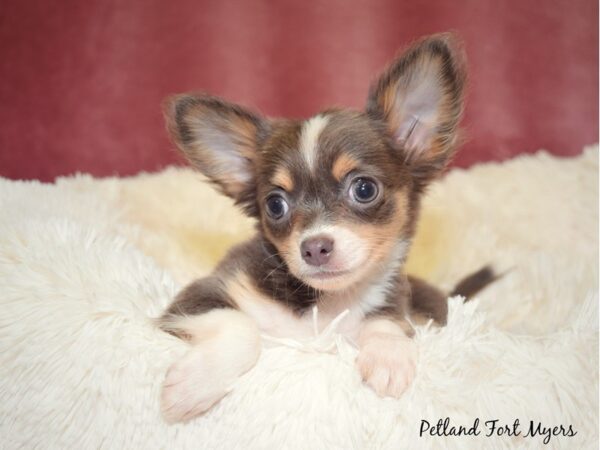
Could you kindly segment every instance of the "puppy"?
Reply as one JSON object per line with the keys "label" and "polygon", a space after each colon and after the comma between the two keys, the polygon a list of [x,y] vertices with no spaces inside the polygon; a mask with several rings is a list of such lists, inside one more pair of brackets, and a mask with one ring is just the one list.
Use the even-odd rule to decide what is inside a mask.
{"label": "puppy", "polygon": [[[446,167],[456,149],[458,124],[462,113],[465,78],[464,56],[452,35],[436,35],[417,42],[389,66],[371,87],[365,111],[328,109],[307,120],[270,120],[244,108],[205,94],[174,96],[165,105],[168,127],[175,143],[195,167],[258,222],[256,237],[232,249],[209,277],[192,282],[177,297],[160,320],[161,328],[191,342],[190,351],[169,369],[162,390],[162,410],[169,422],[184,421],[204,412],[223,397],[236,379],[256,363],[261,347],[260,333],[300,339],[314,335],[310,311],[316,305],[323,326],[348,309],[337,330],[356,342],[359,351],[356,363],[363,380],[381,396],[399,397],[414,377],[417,354],[410,322],[423,317],[444,325],[447,313],[446,294],[404,273],[403,267],[415,229],[420,201],[426,186]],[[471,295],[495,279],[492,270],[485,268],[464,280],[453,294]]]}

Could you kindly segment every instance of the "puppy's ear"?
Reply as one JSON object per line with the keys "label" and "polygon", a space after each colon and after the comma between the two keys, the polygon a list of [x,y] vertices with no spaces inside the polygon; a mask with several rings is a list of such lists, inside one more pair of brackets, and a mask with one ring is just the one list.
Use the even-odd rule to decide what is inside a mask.
{"label": "puppy's ear", "polygon": [[254,197],[255,187],[254,173],[259,139],[266,133],[267,121],[259,116],[239,106],[228,103],[218,98],[202,94],[194,95],[183,94],[166,99],[164,109],[169,131],[175,143],[191,163],[219,187],[222,192],[231,197],[251,215],[257,214]]}
{"label": "puppy's ear", "polygon": [[465,81],[464,55],[455,37],[450,34],[443,34],[429,37],[416,43],[395,60],[371,87],[366,112],[372,117],[385,122],[394,147],[400,152],[411,169],[417,184],[422,187],[442,170],[451,159],[457,142],[457,127],[463,110],[463,92]]}

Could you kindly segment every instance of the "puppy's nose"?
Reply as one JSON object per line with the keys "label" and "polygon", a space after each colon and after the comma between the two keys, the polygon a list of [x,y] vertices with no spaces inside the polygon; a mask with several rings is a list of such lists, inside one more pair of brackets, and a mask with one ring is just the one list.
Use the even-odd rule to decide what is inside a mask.
{"label": "puppy's nose", "polygon": [[324,235],[319,235],[305,240],[301,244],[301,249],[302,257],[305,262],[313,266],[320,266],[326,264],[329,260],[334,248],[334,240]]}

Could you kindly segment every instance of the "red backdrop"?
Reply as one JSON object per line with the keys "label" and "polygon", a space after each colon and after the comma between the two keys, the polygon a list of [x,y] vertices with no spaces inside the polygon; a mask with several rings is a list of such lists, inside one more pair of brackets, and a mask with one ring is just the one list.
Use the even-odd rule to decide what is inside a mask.
{"label": "red backdrop", "polygon": [[557,154],[576,154],[583,145],[598,140],[598,4],[596,0],[526,0],[408,1],[386,0],[256,1],[62,0],[57,2],[42,0],[5,1],[0,2],[0,176],[49,179],[78,171],[98,175],[131,174],[141,170],[155,170],[178,160],[166,136],[159,104],[167,94],[191,90],[205,90],[245,104],[270,115],[303,117],[329,105],[362,107],[371,78],[407,42],[422,35],[453,29],[463,36],[469,57],[471,82],[465,124],[469,140],[455,162],[464,166],[477,161],[504,158],[543,147]]}

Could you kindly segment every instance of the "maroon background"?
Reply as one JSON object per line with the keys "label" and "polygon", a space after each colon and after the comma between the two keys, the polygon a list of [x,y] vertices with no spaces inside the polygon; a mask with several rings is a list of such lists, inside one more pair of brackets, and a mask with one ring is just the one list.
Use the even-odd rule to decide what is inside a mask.
{"label": "maroon background", "polygon": [[386,0],[258,1],[60,0],[0,1],[0,175],[16,178],[40,178],[45,180],[78,171],[100,175],[131,174],[141,170],[154,170],[178,160],[165,133],[159,104],[167,94],[191,90],[206,90],[258,109],[269,115],[307,116],[328,105],[363,106],[369,81],[402,46],[418,36],[451,29],[457,30],[464,38],[470,62],[471,84],[465,123],[469,139],[456,161],[464,166],[480,160],[499,159],[544,147],[558,154],[577,154],[583,145],[598,140],[598,8],[596,0],[541,0],[399,1]]}

